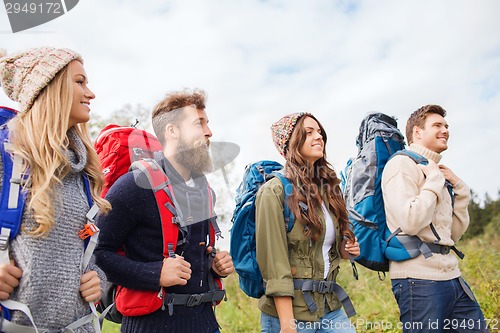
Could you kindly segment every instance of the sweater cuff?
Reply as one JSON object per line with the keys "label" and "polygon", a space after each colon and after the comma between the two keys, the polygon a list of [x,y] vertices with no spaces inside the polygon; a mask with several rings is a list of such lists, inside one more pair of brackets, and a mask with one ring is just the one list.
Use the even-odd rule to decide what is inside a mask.
{"label": "sweater cuff", "polygon": [[294,289],[293,280],[285,279],[272,279],[267,281],[266,286],[266,296],[274,297],[277,296],[289,296],[293,297],[294,295]]}
{"label": "sweater cuff", "polygon": [[453,187],[453,189],[455,193],[460,195],[467,194],[469,193],[469,189],[467,185],[461,179],[460,181],[456,183]]}
{"label": "sweater cuff", "polygon": [[[223,276],[222,276],[216,273],[214,269],[213,271],[213,268],[210,268],[210,272],[212,277],[215,278],[225,278],[229,275]],[[209,277],[210,279],[210,276]]]}
{"label": "sweater cuff", "polygon": [[439,196],[443,187],[445,183],[445,179],[441,172],[438,170],[432,172],[426,176],[426,180],[424,185],[421,190],[428,190],[436,194],[436,196]]}
{"label": "sweater cuff", "polygon": [[[130,286],[124,284],[125,287],[134,289],[143,290],[157,290],[160,286],[161,271],[163,267],[163,261],[155,261],[157,262],[143,263],[140,273],[136,272],[128,278],[135,275],[135,279],[132,277],[129,281]],[[138,275],[135,274],[140,274],[140,278]]]}

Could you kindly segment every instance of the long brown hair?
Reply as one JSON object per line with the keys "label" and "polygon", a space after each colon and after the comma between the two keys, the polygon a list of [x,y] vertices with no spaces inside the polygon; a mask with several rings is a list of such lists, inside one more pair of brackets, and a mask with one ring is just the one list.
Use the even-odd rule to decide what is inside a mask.
{"label": "long brown hair", "polygon": [[[295,216],[301,216],[304,225],[305,234],[313,240],[317,240],[324,230],[318,213],[318,209],[321,205],[322,200],[321,193],[325,193],[328,201],[325,205],[332,211],[339,221],[340,230],[341,234],[347,236],[350,240],[354,241],[354,235],[350,228],[350,223],[348,219],[348,215],[340,186],[340,182],[332,166],[326,159],[326,148],[327,136],[321,123],[311,114],[307,114],[300,118],[297,122],[290,138],[287,151],[285,156],[287,177],[290,178],[293,185],[293,191],[289,198],[287,203]],[[304,118],[309,117],[316,121],[320,128],[324,143],[323,152],[323,157],[319,159],[312,164],[305,159],[300,152],[300,150],[306,139],[306,131],[304,127]],[[307,206],[307,210],[301,209],[299,202],[304,202]]]}

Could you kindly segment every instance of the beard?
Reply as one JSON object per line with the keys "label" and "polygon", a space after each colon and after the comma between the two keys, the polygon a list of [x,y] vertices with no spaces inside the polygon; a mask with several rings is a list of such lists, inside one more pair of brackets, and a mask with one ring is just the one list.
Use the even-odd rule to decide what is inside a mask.
{"label": "beard", "polygon": [[178,151],[176,155],[176,161],[181,164],[194,173],[200,174],[212,171],[213,165],[209,147],[210,143],[209,141],[199,140],[195,141],[193,144],[189,144],[181,137],[179,141],[178,147]]}

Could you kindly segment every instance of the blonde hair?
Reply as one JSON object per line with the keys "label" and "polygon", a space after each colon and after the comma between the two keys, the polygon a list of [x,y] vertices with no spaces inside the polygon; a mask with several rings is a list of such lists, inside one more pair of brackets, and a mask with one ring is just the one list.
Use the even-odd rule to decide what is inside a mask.
{"label": "blonde hair", "polygon": [[[29,192],[27,206],[33,213],[37,226],[25,232],[36,237],[47,236],[54,224],[54,201],[55,197],[54,188],[57,183],[61,184],[63,179],[70,170],[70,162],[64,153],[65,148],[69,147],[70,143],[67,135],[70,114],[73,97],[73,83],[70,71],[66,65],[41,92],[30,109],[18,115],[9,122],[10,136],[9,140],[13,145],[14,154],[22,158],[23,164],[23,172],[28,174],[28,179],[23,189]],[[87,127],[85,123],[75,125],[75,132],[81,139],[87,151],[87,163],[84,170],[90,180],[91,194],[94,201],[103,212],[109,211],[111,207],[108,201],[99,197],[104,183],[99,160],[97,155],[93,148]]]}

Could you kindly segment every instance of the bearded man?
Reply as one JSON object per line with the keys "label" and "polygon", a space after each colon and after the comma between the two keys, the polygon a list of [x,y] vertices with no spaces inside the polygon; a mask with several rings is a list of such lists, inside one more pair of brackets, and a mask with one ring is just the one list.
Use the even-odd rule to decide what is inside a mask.
{"label": "bearded man", "polygon": [[[215,195],[209,186],[204,174],[213,168],[209,149],[211,133],[205,108],[206,93],[200,90],[169,93],[153,110],[152,121],[155,133],[162,145],[163,151],[155,153],[155,160],[165,173],[172,186],[172,200],[181,220],[179,227],[179,239],[183,243],[177,245],[175,256],[163,257],[163,246],[162,225],[154,193],[144,172],[136,169],[120,177],[111,188],[106,197],[114,207],[111,212],[98,218],[98,225],[100,229],[99,243],[95,253],[97,263],[107,275],[109,281],[129,289],[154,291],[163,289],[171,299],[183,299],[187,302],[175,302],[145,315],[123,316],[121,332],[135,333],[168,332],[220,332],[212,306],[214,302],[198,295],[207,294],[214,277],[225,277],[235,270],[228,251],[216,252],[212,258],[213,248],[206,243],[214,214]],[[125,249],[125,256],[116,253],[123,245]]]}

